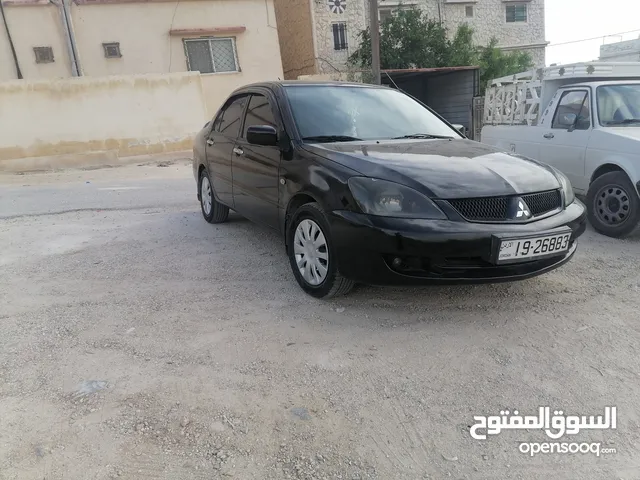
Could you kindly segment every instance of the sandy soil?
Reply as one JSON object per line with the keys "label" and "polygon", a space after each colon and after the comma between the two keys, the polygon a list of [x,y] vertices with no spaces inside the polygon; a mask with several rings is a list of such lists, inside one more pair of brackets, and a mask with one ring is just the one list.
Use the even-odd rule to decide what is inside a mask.
{"label": "sandy soil", "polygon": [[[640,479],[640,236],[618,241],[587,231],[575,258],[566,267],[542,277],[514,284],[406,289],[359,287],[349,296],[323,302],[306,296],[295,283],[279,236],[232,214],[229,223],[212,227],[201,218],[190,167],[184,163],[5,177],[0,178],[0,479],[336,479]],[[541,431],[508,431],[479,442],[469,435],[474,415],[494,415],[506,408],[534,414],[541,405],[580,415],[598,415],[609,405],[618,406],[618,429],[582,431],[571,441],[593,441],[618,451],[608,455],[524,455],[517,450],[519,441],[546,441]]]}

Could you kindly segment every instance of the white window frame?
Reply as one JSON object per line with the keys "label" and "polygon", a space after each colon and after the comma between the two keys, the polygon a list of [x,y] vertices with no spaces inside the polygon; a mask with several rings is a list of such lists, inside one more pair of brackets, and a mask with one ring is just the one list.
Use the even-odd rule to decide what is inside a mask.
{"label": "white window frame", "polygon": [[[505,5],[505,11],[504,9],[505,15],[505,23],[511,25],[523,24],[527,24],[529,21],[529,11],[528,4],[526,3],[508,3],[506,4]],[[519,21],[513,20],[515,21],[511,22],[507,21],[507,9],[510,7],[517,7],[520,6],[525,8],[526,19],[523,21]],[[515,19],[515,15],[514,18]]]}
{"label": "white window frame", "polygon": [[393,4],[389,4],[381,5],[378,9],[378,16],[379,22],[383,22],[380,16],[380,11],[389,11],[390,15],[396,15],[398,11],[410,9],[418,5],[415,3],[397,3]]}
{"label": "white window frame", "polygon": [[388,16],[392,16],[394,11],[394,7],[390,7],[384,6],[386,7],[380,7],[378,10],[378,19],[381,24],[383,23],[383,19],[381,15],[382,12],[388,12]]}
{"label": "white window frame", "polygon": [[[196,38],[183,38],[186,59],[188,71],[192,71],[190,65],[189,54],[187,48],[187,44],[191,42],[201,42],[208,39],[209,51],[214,72],[199,72],[204,75],[210,75],[233,74],[240,73],[241,69],[239,63],[236,44],[236,37],[198,37]],[[215,59],[213,54],[212,43],[216,41],[231,41],[236,71],[230,71],[216,72]]]}
{"label": "white window frame", "polygon": [[[475,10],[474,5],[466,5],[464,6],[465,18],[474,18],[475,16]],[[468,9],[471,9],[471,15],[468,15]],[[506,11],[505,13],[505,20],[506,18]]]}

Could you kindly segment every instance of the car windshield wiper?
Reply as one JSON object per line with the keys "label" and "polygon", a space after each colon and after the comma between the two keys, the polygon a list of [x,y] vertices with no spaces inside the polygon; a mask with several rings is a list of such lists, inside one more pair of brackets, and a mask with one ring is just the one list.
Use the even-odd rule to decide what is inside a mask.
{"label": "car windshield wiper", "polygon": [[640,123],[640,118],[627,118],[629,119],[623,119],[625,120],[607,122],[607,125],[618,125],[631,124]]}
{"label": "car windshield wiper", "polygon": [[304,141],[311,141],[323,143],[338,142],[360,141],[362,139],[356,137],[340,135],[321,135],[319,136],[310,136],[301,138]]}
{"label": "car windshield wiper", "polygon": [[437,135],[421,133],[415,133],[417,134],[412,134],[401,136],[391,138],[394,139],[446,139],[453,138],[455,137],[447,136]]}

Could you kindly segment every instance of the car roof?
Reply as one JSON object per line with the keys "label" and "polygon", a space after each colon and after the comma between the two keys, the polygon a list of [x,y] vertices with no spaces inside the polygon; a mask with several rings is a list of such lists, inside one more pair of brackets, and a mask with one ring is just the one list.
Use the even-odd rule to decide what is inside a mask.
{"label": "car roof", "polygon": [[640,79],[636,78],[631,78],[628,80],[617,80],[607,81],[607,80],[584,83],[585,82],[572,84],[564,85],[560,88],[565,89],[572,88],[597,86],[608,85],[619,85],[640,84]]}
{"label": "car roof", "polygon": [[338,87],[349,87],[372,88],[390,88],[385,85],[376,85],[352,82],[330,81],[295,80],[285,80],[283,81],[277,81],[261,82],[245,85],[237,89],[234,93],[255,88],[266,88],[274,90],[281,87],[298,86],[315,86]]}

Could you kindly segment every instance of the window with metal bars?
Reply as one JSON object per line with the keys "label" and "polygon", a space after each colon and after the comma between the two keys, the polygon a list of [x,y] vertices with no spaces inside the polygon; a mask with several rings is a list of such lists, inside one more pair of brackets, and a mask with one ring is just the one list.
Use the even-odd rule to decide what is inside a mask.
{"label": "window with metal bars", "polygon": [[46,46],[48,47],[33,47],[35,58],[37,64],[52,63],[54,62],[54,57],[52,47]]}
{"label": "window with metal bars", "polygon": [[190,71],[198,71],[202,73],[238,72],[239,68],[236,51],[235,38],[217,38],[183,39],[187,60],[187,66]]}
{"label": "window with metal bars", "polygon": [[527,4],[516,4],[514,5],[506,5],[506,23],[527,22]]}
{"label": "window with metal bars", "polygon": [[334,50],[348,50],[347,29],[346,23],[342,22],[340,23],[333,23],[332,26],[333,35],[334,43]]}
{"label": "window with metal bars", "polygon": [[393,10],[390,8],[380,8],[378,12],[379,14],[379,22],[381,26],[393,16]]}
{"label": "window with metal bars", "polygon": [[390,7],[382,7],[378,9],[379,16],[379,20],[381,26],[387,21],[397,14],[402,11],[407,11],[417,7],[413,4],[408,5],[398,5]]}
{"label": "window with metal bars", "polygon": [[120,49],[120,44],[117,42],[102,43],[105,58],[120,58],[122,57]]}

